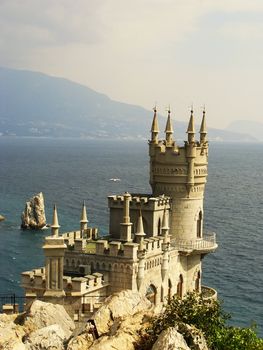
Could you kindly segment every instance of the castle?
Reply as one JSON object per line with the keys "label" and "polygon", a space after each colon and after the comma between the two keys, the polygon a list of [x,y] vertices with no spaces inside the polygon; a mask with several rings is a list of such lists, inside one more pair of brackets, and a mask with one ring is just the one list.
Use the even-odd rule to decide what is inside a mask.
{"label": "castle", "polygon": [[36,298],[63,304],[69,314],[77,320],[82,316],[90,314],[112,293],[127,289],[142,292],[155,306],[169,301],[172,295],[176,294],[180,297],[191,290],[200,293],[206,298],[217,298],[216,291],[201,285],[202,270],[201,263],[204,256],[217,248],[215,234],[207,234],[203,232],[203,200],[207,176],[208,154],[208,146],[205,114],[204,110],[201,124],[199,142],[195,138],[194,118],[192,110],[187,131],[188,139],[183,146],[178,146],[173,137],[173,130],[169,110],[165,131],[165,140],[160,140],[156,107],[154,113],[149,144],[151,194],[133,194],[127,193],[109,196],[108,201],[110,213],[109,235],[98,238],[98,229],[90,227],[88,223],[85,203],[83,203],[79,230],[60,234],[56,207],[54,207],[51,236],[46,237],[43,248],[45,256],[45,267],[22,273],[22,282],[27,302]]}

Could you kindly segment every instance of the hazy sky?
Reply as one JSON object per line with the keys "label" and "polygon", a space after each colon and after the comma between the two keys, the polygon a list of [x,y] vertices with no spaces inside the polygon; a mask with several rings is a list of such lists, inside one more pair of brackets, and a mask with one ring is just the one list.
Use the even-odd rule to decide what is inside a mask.
{"label": "hazy sky", "polygon": [[64,77],[84,84],[117,100],[140,105],[150,109],[156,101],[160,112],[164,113],[166,108],[170,103],[173,113],[173,117],[179,120],[187,120],[189,116],[189,108],[193,102],[196,116],[201,115],[201,108],[205,103],[210,126],[225,127],[231,120],[248,119],[263,122],[261,107],[263,72],[263,0],[22,0],[0,0],[0,66],[40,71],[51,75]]}

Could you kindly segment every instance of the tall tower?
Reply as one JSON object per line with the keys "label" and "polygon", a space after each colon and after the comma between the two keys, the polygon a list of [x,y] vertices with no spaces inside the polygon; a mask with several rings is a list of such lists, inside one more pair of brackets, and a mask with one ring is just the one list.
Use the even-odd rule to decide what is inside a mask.
{"label": "tall tower", "polygon": [[45,255],[45,266],[46,290],[44,296],[57,297],[63,296],[65,294],[63,288],[63,275],[64,255],[66,247],[63,237],[59,235],[59,226],[56,206],[54,206],[53,215],[53,219],[51,227],[51,236],[45,237],[45,243],[43,247]]}
{"label": "tall tower", "polygon": [[[203,203],[204,193],[207,175],[208,155],[208,144],[206,136],[205,110],[203,116],[200,132],[200,140],[196,141],[195,137],[194,118],[193,110],[191,110],[190,118],[187,130],[187,140],[182,147],[177,146],[176,142],[172,138],[173,131],[171,121],[170,111],[168,111],[168,117],[165,132],[166,135],[165,140],[158,140],[158,136],[152,132],[152,137],[149,143],[150,167],[150,183],[154,197],[163,194],[170,196],[172,200],[170,226],[170,231],[171,239],[181,239],[192,240],[202,237],[203,217]],[[157,119],[155,111],[154,119]]]}

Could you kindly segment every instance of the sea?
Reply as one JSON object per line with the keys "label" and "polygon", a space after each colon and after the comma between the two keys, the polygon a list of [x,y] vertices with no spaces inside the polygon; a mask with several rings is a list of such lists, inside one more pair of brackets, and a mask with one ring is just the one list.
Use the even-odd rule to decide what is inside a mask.
{"label": "sea", "polygon": [[[89,225],[98,226],[101,236],[108,233],[108,219],[107,196],[125,191],[146,193],[150,192],[149,179],[149,162],[147,141],[108,141],[102,140],[0,137],[0,214],[5,216],[6,220],[0,223],[0,295],[13,293],[23,296],[23,291],[20,286],[20,273],[45,264],[42,249],[44,237],[50,233],[49,229],[36,231],[24,231],[20,229],[21,215],[27,200],[34,194],[42,191],[45,198],[47,222],[51,222],[53,204],[57,205],[61,232],[79,228],[80,213],[83,200],[85,200],[88,212]],[[258,334],[263,337],[263,159],[263,144],[233,143],[210,143],[209,155],[208,180],[206,188],[204,210],[204,220],[205,230],[216,232],[218,245],[217,251],[206,256],[203,261],[203,284],[216,289],[226,311],[232,314],[231,324],[238,326],[249,326],[255,322],[258,327]],[[120,181],[110,181],[118,177]]]}

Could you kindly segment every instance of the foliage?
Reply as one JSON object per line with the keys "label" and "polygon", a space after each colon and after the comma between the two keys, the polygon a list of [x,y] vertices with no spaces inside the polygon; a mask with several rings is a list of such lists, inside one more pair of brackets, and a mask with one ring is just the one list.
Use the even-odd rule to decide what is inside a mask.
{"label": "foliage", "polygon": [[230,315],[224,312],[219,301],[210,299],[204,299],[195,293],[188,293],[182,300],[175,295],[162,314],[154,318],[150,328],[144,336],[141,345],[141,349],[150,349],[160,333],[169,327],[177,327],[187,341],[188,336],[184,331],[185,327],[182,327],[183,324],[194,326],[203,332],[210,350],[263,350],[263,340],[257,337],[255,327],[245,328],[232,327],[227,325],[227,321],[230,319]]}

